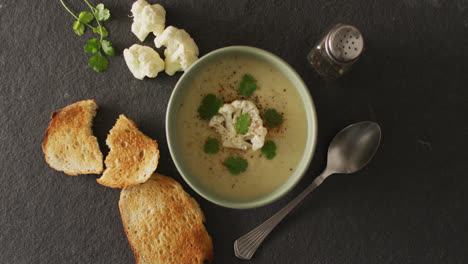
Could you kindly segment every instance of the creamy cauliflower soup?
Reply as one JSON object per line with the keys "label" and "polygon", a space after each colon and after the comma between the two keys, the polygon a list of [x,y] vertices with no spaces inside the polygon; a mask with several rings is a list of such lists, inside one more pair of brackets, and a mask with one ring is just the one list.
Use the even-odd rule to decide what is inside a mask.
{"label": "creamy cauliflower soup", "polygon": [[191,172],[205,188],[220,196],[240,201],[260,197],[276,189],[290,177],[298,164],[303,154],[307,137],[307,119],[302,100],[286,76],[268,64],[256,59],[239,56],[223,59],[206,67],[194,78],[183,99],[177,115],[177,132],[178,142],[183,160]]}

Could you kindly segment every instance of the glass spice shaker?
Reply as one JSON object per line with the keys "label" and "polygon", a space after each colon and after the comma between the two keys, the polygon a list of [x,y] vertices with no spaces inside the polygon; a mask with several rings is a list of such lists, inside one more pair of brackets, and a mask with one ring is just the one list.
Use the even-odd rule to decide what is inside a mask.
{"label": "glass spice shaker", "polygon": [[363,50],[364,42],[362,35],[356,27],[344,24],[337,24],[324,36],[310,52],[307,57],[308,60],[323,79],[328,80],[335,80],[350,70],[351,66],[356,62]]}

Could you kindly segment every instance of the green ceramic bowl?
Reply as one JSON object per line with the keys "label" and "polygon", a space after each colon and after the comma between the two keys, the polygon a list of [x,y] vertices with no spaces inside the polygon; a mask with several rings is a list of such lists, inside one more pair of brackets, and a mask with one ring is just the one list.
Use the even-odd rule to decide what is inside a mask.
{"label": "green ceramic bowl", "polygon": [[[168,144],[172,158],[178,170],[188,185],[204,198],[218,205],[231,208],[244,209],[262,206],[270,203],[280,198],[293,188],[300,180],[306,171],[312,159],[315,148],[317,136],[317,119],[314,105],[310,94],[305,84],[301,78],[292,67],[280,58],[273,54],[264,50],[252,47],[242,46],[232,46],[212,51],[201,58],[188,69],[182,76],[177,83],[170,98],[166,115],[166,134]],[[308,132],[307,141],[304,153],[296,169],[288,180],[286,180],[283,184],[273,191],[256,199],[239,201],[220,196],[202,185],[193,175],[184,162],[178,145],[176,120],[180,105],[185,94],[195,76],[204,68],[224,58],[235,56],[236,55],[249,57],[261,60],[271,65],[287,76],[297,90],[302,100],[306,113],[308,126]]]}

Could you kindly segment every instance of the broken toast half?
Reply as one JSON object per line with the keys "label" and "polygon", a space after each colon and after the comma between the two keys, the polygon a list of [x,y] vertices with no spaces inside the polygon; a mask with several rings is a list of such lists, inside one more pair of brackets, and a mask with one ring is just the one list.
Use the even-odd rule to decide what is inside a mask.
{"label": "broken toast half", "polygon": [[106,168],[101,178],[97,179],[97,182],[102,185],[113,188],[122,188],[146,182],[148,179],[157,168],[159,157],[159,151],[157,141],[150,138],[141,132],[137,127],[134,122],[123,115],[120,115],[114,126],[111,130],[106,140],[106,144],[110,147],[110,151],[105,160]]}
{"label": "broken toast half", "polygon": [[62,171],[69,175],[90,174],[100,174],[103,170],[103,156],[100,150],[98,142],[92,131],[93,119],[96,114],[98,106],[94,100],[83,100],[70,105],[52,114],[50,125],[46,131],[42,146],[46,162],[53,168],[59,171]]}

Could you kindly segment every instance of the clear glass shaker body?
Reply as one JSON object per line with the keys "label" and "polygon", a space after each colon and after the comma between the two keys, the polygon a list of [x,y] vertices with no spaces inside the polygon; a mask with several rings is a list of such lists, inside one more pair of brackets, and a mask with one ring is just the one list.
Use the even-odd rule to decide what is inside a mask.
{"label": "clear glass shaker body", "polygon": [[321,39],[309,53],[307,57],[308,60],[322,79],[329,80],[333,80],[337,79],[347,72],[357,60],[363,49],[363,41],[362,36],[358,30],[353,26],[341,24],[337,24]]}

